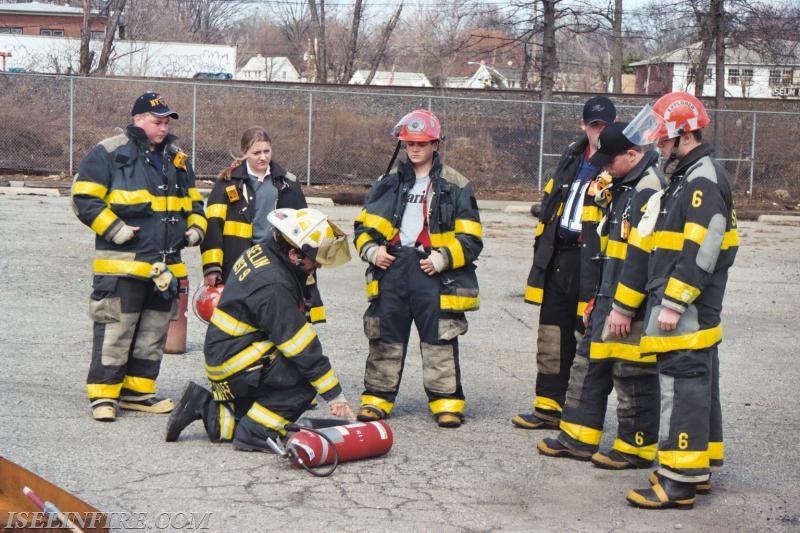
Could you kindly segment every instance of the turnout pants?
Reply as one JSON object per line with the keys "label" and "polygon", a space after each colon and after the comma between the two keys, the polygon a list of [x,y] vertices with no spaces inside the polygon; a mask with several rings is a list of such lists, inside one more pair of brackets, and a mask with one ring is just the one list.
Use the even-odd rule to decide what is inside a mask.
{"label": "turnout pants", "polygon": [[701,482],[707,480],[710,472],[722,466],[724,456],[721,409],[719,387],[719,369],[718,348],[715,346],[706,350],[683,350],[658,355],[658,367],[661,390],[661,434],[658,450],[658,456],[660,464],[659,473],[668,478],[682,482]]}
{"label": "turnout pants", "polygon": [[641,364],[613,359],[590,359],[585,352],[589,352],[590,329],[579,348],[572,367],[565,405],[561,416],[559,440],[570,448],[592,452],[597,452],[602,436],[608,397],[613,387],[616,391],[618,401],[617,412],[618,426],[617,435],[612,447],[619,452],[649,461],[655,460],[658,439],[660,398],[658,374],[655,364]]}
{"label": "turnout pants", "polygon": [[144,400],[154,396],[170,319],[177,310],[177,299],[165,300],[158,295],[152,281],[121,277],[105,276],[96,276],[90,300],[90,318],[94,320],[92,358],[87,379],[87,388],[89,399],[93,404],[99,401]]}
{"label": "turnout pants", "polygon": [[364,329],[369,342],[369,354],[367,358],[361,403],[375,406],[389,414],[393,408],[402,376],[412,322],[416,325],[420,340],[424,387],[432,414],[446,413],[462,414],[465,403],[462,389],[459,361],[458,336],[467,331],[467,321],[463,313],[447,313],[440,310],[440,280],[438,275],[429,276],[420,269],[419,262],[425,255],[410,247],[394,247],[389,250],[397,258],[391,267],[384,272],[380,280],[380,295],[371,302],[364,316]]}
{"label": "turnout pants", "polygon": [[209,438],[214,442],[237,440],[262,443],[267,439],[286,435],[285,425],[295,421],[309,408],[317,393],[315,388],[282,355],[273,353],[264,363],[235,375],[223,382],[211,382],[212,393],[214,400],[207,405],[204,421]]}
{"label": "turnout pants", "polygon": [[562,249],[556,249],[548,267],[540,310],[537,340],[537,372],[533,405],[533,414],[542,419],[557,422],[560,418],[569,381],[570,371],[576,352],[575,330],[580,279],[580,248],[576,246]]}

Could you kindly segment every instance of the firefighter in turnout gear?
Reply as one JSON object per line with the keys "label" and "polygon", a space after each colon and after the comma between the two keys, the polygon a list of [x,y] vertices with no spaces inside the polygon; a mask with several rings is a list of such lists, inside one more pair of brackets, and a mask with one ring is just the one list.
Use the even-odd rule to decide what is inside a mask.
{"label": "firefighter in turnout gear", "polygon": [[334,416],[352,419],[356,418],[342,392],[342,388],[315,332],[305,318],[303,295],[307,276],[322,266],[338,266],[350,260],[349,246],[345,234],[317,210],[281,208],[267,215],[273,230],[273,239],[252,246],[234,262],[221,299],[213,314],[207,331],[204,348],[207,376],[211,385],[210,391],[190,381],[168,422],[166,437],[167,442],[176,441],[184,428],[194,421],[202,419],[208,436],[212,442],[232,441],[236,450],[272,452],[267,440],[286,436],[286,425],[297,420],[311,405],[317,393],[327,401]]}
{"label": "firefighter in turnout gear", "polygon": [[404,145],[407,157],[394,168],[378,179],[367,194],[364,207],[355,222],[355,245],[360,256],[367,264],[366,287],[369,306],[364,315],[364,331],[370,343],[358,420],[368,421],[386,418],[393,410],[401,379],[412,322],[416,325],[420,337],[424,386],[430,410],[441,427],[459,427],[463,421],[465,401],[461,383],[458,336],[468,331],[465,313],[479,307],[478,286],[474,263],[483,247],[478,207],[470,184],[463,176],[440,161],[438,149],[442,137],[440,124],[434,113],[420,108],[404,116],[394,129],[394,136]]}
{"label": "firefighter in turnout gear", "polygon": [[[608,125],[600,135],[598,150],[589,162],[611,174],[613,181],[604,192],[593,185],[587,193],[606,206],[606,214],[600,226],[602,271],[598,288],[588,320],[586,333],[579,344],[573,365],[557,438],[546,438],[538,443],[538,449],[543,455],[592,461],[598,467],[610,469],[642,468],[649,467],[655,458],[659,426],[659,392],[655,356],[641,357],[639,352],[644,306],[642,301],[626,307],[622,311],[632,317],[632,326],[618,337],[610,335],[606,321],[616,294],[643,293],[651,239],[638,236],[637,225],[649,198],[664,187],[665,182],[658,169],[658,152],[649,151],[629,138],[625,122]],[[598,452],[605,418],[608,397],[613,387],[616,391],[618,400],[618,427],[617,436],[610,451]],[[623,290],[616,288],[627,272],[636,282],[627,281]],[[652,141],[637,141],[647,145]]]}
{"label": "firefighter in turnout gear", "polygon": [[[272,236],[267,214],[277,208],[301,209],[307,207],[306,199],[295,176],[285,170],[273,158],[271,138],[264,128],[256,126],[246,129],[240,140],[241,155],[235,158],[231,165],[221,172],[209,196],[206,208],[208,227],[206,237],[201,245],[203,272],[205,286],[212,287],[223,284],[237,258],[253,244],[270,240]],[[309,319],[312,323],[323,322],[326,317],[313,275],[308,279],[311,283],[307,288],[307,303]]]}
{"label": "firefighter in turnout gear", "polygon": [[650,475],[650,488],[629,491],[626,499],[634,506],[650,509],[692,508],[699,483],[708,488],[710,472],[721,467],[723,459],[722,421],[720,401],[718,346],[722,338],[720,315],[728,273],[738,249],[738,233],[729,178],[720,164],[713,158],[713,146],[702,142],[702,131],[710,121],[702,103],[693,95],[678,92],[665,94],[653,107],[654,118],[665,128],[668,139],[677,144],[677,164],[663,195],[650,202],[640,225],[640,234],[646,237],[652,230],[652,247],[645,290],[647,300],[641,351],[644,357],[656,356],[661,390],[661,432],[658,448],[659,469]]}
{"label": "firefighter in turnout gear", "polygon": [[207,231],[201,196],[195,185],[195,177],[187,155],[174,145],[175,137],[169,133],[169,120],[179,118],[167,105],[163,97],[155,93],[145,93],[136,100],[132,109],[133,122],[123,133],[104,140],[94,147],[80,164],[72,189],[73,206],[78,218],[96,233],[93,288],[90,303],[90,316],[94,322],[92,360],[87,380],[87,388],[94,419],[109,422],[116,418],[118,408],[165,414],[173,408],[172,400],[156,397],[156,379],[159,373],[170,318],[176,318],[179,313],[177,279],[187,277],[187,271],[180,254],[182,247],[199,245]]}
{"label": "firefighter in turnout gear", "polygon": [[596,151],[598,138],[605,127],[616,120],[616,110],[611,100],[604,96],[596,96],[585,102],[580,125],[585,134],[567,148],[557,166],[554,176],[545,186],[534,243],[534,255],[525,293],[525,302],[540,306],[536,356],[537,372],[532,412],[517,414],[512,419],[513,425],[526,429],[553,429],[558,427],[569,379],[570,369],[575,355],[577,340],[584,332],[583,315],[589,301],[595,292],[600,269],[598,258],[599,241],[595,230],[602,217],[602,210],[586,192],[591,182],[601,170],[588,162]]}

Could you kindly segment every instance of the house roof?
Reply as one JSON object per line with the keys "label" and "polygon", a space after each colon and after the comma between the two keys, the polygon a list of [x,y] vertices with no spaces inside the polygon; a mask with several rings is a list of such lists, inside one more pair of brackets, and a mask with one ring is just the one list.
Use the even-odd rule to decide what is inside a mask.
{"label": "house roof", "polygon": [[[0,4],[0,12],[30,15],[56,15],[79,16],[83,16],[83,8],[40,2],[26,2],[28,3],[5,4]],[[97,14],[97,10],[92,10],[92,14]]]}
{"label": "house roof", "polygon": [[[740,45],[725,48],[725,62],[729,65],[769,65],[794,66],[800,65],[800,48],[797,43],[786,41],[783,47],[780,42],[771,42],[772,49],[782,49],[780,60],[772,56],[776,54],[769,54]],[[676,49],[641,61],[634,62],[629,65],[633,67],[657,64],[695,64],[700,54],[702,43],[698,42],[683,48]],[[710,61],[713,65],[713,56]]]}
{"label": "house roof", "polygon": [[[424,73],[412,72],[390,71],[383,71],[376,71],[371,84],[376,85],[416,86],[424,86],[429,87],[432,85]],[[369,74],[370,70],[357,70],[349,82],[351,84],[357,84],[364,83],[359,80],[365,80]]]}
{"label": "house roof", "polygon": [[260,54],[249,59],[245,65],[239,70],[248,70],[265,71],[269,68],[272,69],[287,66],[295,70],[294,67],[288,57],[282,56],[265,57]]}

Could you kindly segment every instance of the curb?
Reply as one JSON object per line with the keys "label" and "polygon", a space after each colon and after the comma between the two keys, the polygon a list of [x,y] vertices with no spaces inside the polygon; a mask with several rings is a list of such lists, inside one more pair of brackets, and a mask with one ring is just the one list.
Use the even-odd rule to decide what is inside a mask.
{"label": "curb", "polygon": [[58,189],[52,188],[26,187],[0,187],[0,195],[6,195],[10,196],[15,195],[30,195],[41,196],[60,197],[61,195]]}

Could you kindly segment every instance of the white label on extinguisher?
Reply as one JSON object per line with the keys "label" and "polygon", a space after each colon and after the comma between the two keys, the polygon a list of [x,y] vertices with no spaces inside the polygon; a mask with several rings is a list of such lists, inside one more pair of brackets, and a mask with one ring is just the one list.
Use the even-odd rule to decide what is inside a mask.
{"label": "white label on extinguisher", "polygon": [[292,446],[301,448],[306,454],[308,458],[308,462],[311,464],[314,464],[315,454],[313,448],[310,447],[302,443],[292,442]]}
{"label": "white label on extinguisher", "polygon": [[376,422],[373,423],[380,435],[381,440],[385,440],[388,438],[388,434],[383,424]]}

